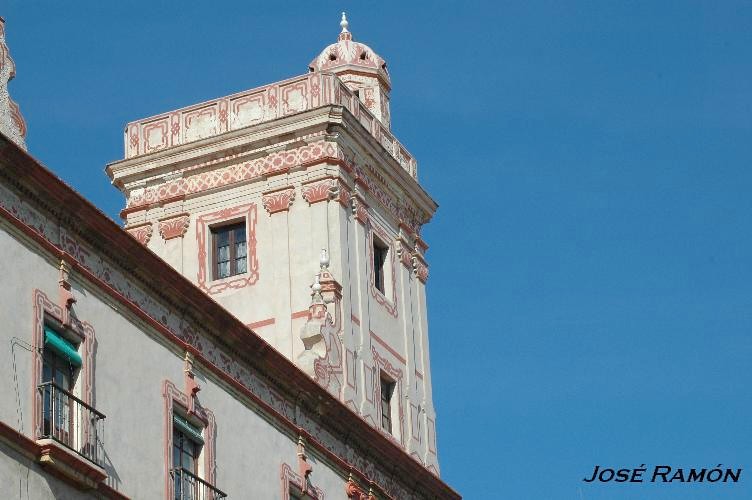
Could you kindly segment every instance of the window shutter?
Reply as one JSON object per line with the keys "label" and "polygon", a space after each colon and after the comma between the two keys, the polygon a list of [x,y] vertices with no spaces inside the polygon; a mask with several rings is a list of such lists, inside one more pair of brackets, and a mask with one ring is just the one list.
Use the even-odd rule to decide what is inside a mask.
{"label": "window shutter", "polygon": [[173,414],[173,418],[174,426],[179,430],[184,433],[187,437],[199,444],[203,445],[204,441],[201,430],[187,421],[186,419],[176,414]]}
{"label": "window shutter", "polygon": [[59,334],[50,328],[45,326],[44,330],[45,334],[44,344],[45,348],[49,348],[68,361],[72,365],[78,367],[82,367],[82,359],[75,346],[65,339]]}

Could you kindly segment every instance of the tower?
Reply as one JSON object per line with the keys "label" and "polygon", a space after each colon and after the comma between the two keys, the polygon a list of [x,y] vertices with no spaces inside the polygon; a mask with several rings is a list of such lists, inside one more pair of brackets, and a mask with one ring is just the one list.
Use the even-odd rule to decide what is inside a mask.
{"label": "tower", "polygon": [[354,41],[343,13],[338,41],[324,49],[311,63],[307,74],[129,123],[125,131],[125,159],[109,164],[106,172],[127,200],[122,215],[128,232],[198,286],[368,422],[401,445],[408,453],[438,475],[435,430],[435,414],[432,402],[425,287],[428,275],[421,229],[438,207],[418,182],[416,160],[390,132],[389,92],[391,84],[385,61],[368,46]]}

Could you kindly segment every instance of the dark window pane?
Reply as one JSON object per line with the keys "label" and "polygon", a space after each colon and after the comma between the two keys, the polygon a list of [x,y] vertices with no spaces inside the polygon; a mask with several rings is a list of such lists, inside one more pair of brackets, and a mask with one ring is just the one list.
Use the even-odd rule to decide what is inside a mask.
{"label": "dark window pane", "polygon": [[235,234],[235,239],[236,243],[242,242],[246,242],[246,230],[245,225],[244,223],[237,226],[236,225]]}
{"label": "dark window pane", "polygon": [[227,246],[229,243],[229,231],[228,231],[224,229],[220,229],[215,233],[216,237],[216,242],[217,246]]}
{"label": "dark window pane", "polygon": [[219,279],[247,272],[247,253],[246,230],[245,221],[237,224],[212,229],[213,239],[213,251],[212,256],[213,260],[212,264],[214,269],[214,279]]}

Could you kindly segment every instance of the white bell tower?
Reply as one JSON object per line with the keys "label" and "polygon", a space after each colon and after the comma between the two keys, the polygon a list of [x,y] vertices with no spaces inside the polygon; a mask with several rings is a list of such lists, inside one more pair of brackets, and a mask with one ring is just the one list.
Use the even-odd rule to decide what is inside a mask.
{"label": "white bell tower", "polygon": [[438,475],[425,288],[428,272],[421,229],[438,207],[417,180],[417,161],[390,132],[389,93],[391,85],[385,61],[368,46],[354,41],[343,13],[338,41],[324,49],[310,64],[307,74],[129,123],[125,132],[125,158],[106,167],[111,179],[127,198],[122,214],[128,231],[246,324],[350,408]]}

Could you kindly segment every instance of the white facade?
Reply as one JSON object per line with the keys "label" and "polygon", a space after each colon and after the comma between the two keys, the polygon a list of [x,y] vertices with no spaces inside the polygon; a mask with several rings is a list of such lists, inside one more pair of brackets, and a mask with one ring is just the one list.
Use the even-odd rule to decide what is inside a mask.
{"label": "white facade", "polygon": [[[125,227],[182,274],[194,282],[289,359],[309,362],[305,369],[351,409],[380,429],[380,378],[395,380],[393,437],[415,457],[438,474],[434,411],[432,401],[425,291],[427,272],[419,229],[431,217],[437,206],[417,182],[416,162],[392,136],[379,117],[389,116],[387,64],[366,45],[354,42],[345,25],[337,43],[326,47],[312,63],[307,75],[130,123],[126,132],[126,159],[108,166],[108,173],[126,196]],[[247,272],[217,280],[213,279],[211,229],[244,220],[249,241]],[[340,292],[324,292],[331,323],[319,337],[320,347],[308,338],[315,356],[307,356],[301,333],[309,320],[310,290],[323,248],[329,255],[328,275]],[[374,285],[374,242],[387,248],[383,293]],[[311,359],[325,356],[317,373]]]}
{"label": "white facade", "polygon": [[[9,349],[0,370],[5,390],[0,407],[0,484],[25,498],[173,498],[185,478],[176,464],[176,428],[195,433],[195,466],[189,480],[208,498],[279,498],[359,499],[460,498],[438,478],[425,303],[426,266],[419,231],[437,207],[417,183],[415,161],[377,118],[388,116],[388,93],[378,106],[387,113],[376,116],[365,110],[365,91],[356,95],[347,85],[353,62],[329,70],[344,71],[343,80],[317,69],[301,77],[129,124],[126,133],[126,159],[108,166],[109,174],[126,195],[125,232],[0,133],[0,272],[6,285],[0,288],[0,309],[4,323],[0,338]],[[230,223],[245,227],[246,269],[219,280],[213,267],[214,236]],[[384,66],[356,63],[361,77],[388,92]],[[61,355],[70,376],[66,389],[46,380]],[[382,412],[382,383],[393,384],[386,429]],[[386,251],[382,277],[374,271],[374,252]],[[339,43],[350,42],[345,23]]]}

